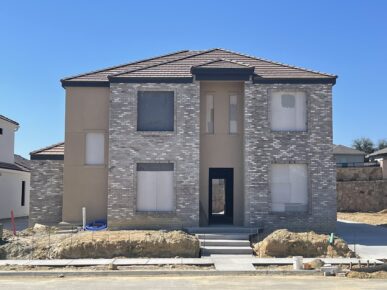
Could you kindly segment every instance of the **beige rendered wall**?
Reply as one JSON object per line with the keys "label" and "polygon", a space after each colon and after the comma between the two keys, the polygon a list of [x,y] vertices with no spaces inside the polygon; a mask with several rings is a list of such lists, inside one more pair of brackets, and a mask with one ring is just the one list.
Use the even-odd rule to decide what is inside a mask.
{"label": "beige rendered wall", "polygon": [[[80,222],[82,219],[82,207],[86,207],[87,211],[87,220],[90,221],[96,219],[106,218],[107,214],[107,180],[108,176],[107,167],[108,154],[109,102],[109,88],[93,87],[66,87],[66,94],[65,154],[64,165],[64,183],[63,206],[63,221],[70,222]],[[87,132],[101,132],[105,133],[105,165],[97,165],[95,166],[85,165],[85,137]]]}
{"label": "beige rendered wall", "polygon": [[[223,82],[221,81],[207,82],[202,81],[200,85],[201,97],[201,112],[200,116],[201,120],[200,159],[200,192],[201,214],[201,225],[206,225],[208,222],[208,193],[208,178],[209,168],[234,168],[234,180],[233,201],[234,207],[233,211],[234,215],[234,225],[243,225],[244,203],[243,178],[243,108],[244,86],[244,82]],[[238,134],[229,134],[229,96],[236,93],[238,97]],[[205,130],[206,106],[205,98],[206,94],[212,94],[214,97],[214,134],[207,134]]]}

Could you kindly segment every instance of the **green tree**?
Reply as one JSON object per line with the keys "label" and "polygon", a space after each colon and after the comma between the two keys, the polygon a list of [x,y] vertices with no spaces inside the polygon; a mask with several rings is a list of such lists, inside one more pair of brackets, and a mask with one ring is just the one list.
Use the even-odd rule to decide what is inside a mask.
{"label": "green tree", "polygon": [[371,139],[363,137],[362,137],[354,140],[353,141],[352,147],[356,149],[366,153],[367,154],[373,153],[374,151],[374,144]]}
{"label": "green tree", "polygon": [[387,147],[387,139],[382,139],[378,141],[378,144],[377,149],[379,150],[383,149]]}

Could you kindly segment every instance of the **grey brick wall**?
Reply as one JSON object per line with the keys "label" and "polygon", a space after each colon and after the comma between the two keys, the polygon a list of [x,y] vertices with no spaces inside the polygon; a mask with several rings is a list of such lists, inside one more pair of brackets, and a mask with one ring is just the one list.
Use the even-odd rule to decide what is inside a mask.
{"label": "grey brick wall", "polygon": [[[244,145],[245,197],[245,226],[257,226],[262,225],[267,229],[288,228],[292,230],[313,230],[321,232],[335,231],[336,209],[335,167],[332,151],[332,86],[327,84],[299,84],[289,85],[255,84],[246,81],[245,86],[244,123],[245,129]],[[108,220],[111,227],[156,228],[191,226],[197,226],[199,219],[199,103],[199,83],[188,84],[111,84],[109,143]],[[171,213],[144,213],[136,211],[136,166],[137,162],[173,162],[175,166],[176,211]],[[272,163],[304,163],[308,165],[309,185],[309,209],[307,213],[299,214],[275,214],[271,212],[270,169]],[[136,128],[137,114],[137,90],[175,90],[175,132],[165,133],[137,132]],[[270,127],[270,94],[271,90],[300,90],[307,93],[307,130],[303,132],[273,132]]]}
{"label": "grey brick wall", "polygon": [[55,224],[62,221],[62,213],[63,181],[63,161],[49,160],[31,160],[31,179],[30,202],[29,224],[32,226],[36,223],[47,224]]}
{"label": "grey brick wall", "polygon": [[[110,99],[109,152],[108,201],[108,222],[110,227],[143,228],[178,228],[184,226],[197,226],[199,222],[199,138],[200,134],[199,123],[199,107],[200,103],[198,83],[184,84],[160,84],[152,83],[142,84],[120,83],[112,83]],[[136,164],[142,162],[173,162],[175,166],[175,179],[176,211],[168,213],[145,213],[136,211]],[[154,133],[150,132],[137,132],[136,124],[137,120],[137,90],[166,90],[175,92],[175,132]]]}
{"label": "grey brick wall", "polygon": [[[288,228],[294,230],[313,230],[323,232],[334,231],[336,221],[336,207],[335,166],[332,151],[332,90],[331,85],[325,84],[280,85],[272,84],[254,84],[246,81],[245,88],[244,124],[245,128],[245,146],[244,150],[245,160],[245,226],[252,226],[262,225],[268,229]],[[302,214],[275,214],[271,212],[270,171],[271,163],[295,163],[307,163],[309,178],[309,212]],[[277,90],[298,90],[306,92],[307,98],[307,132],[273,132],[270,127],[270,91]]]}

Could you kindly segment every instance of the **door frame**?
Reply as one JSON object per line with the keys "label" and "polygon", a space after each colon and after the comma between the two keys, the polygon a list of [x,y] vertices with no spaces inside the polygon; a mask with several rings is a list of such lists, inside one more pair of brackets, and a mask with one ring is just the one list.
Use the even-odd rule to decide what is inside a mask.
{"label": "door frame", "polygon": [[[208,207],[209,224],[233,224],[233,202],[234,180],[234,168],[209,168],[208,188],[209,204],[208,202],[209,209]],[[214,216],[212,213],[212,179],[225,179],[225,211],[224,215],[218,216]]]}

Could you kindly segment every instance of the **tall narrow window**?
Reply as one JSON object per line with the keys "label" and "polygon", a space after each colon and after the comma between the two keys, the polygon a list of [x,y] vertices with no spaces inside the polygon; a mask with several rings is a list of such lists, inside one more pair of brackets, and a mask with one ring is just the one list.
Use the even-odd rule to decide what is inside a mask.
{"label": "tall narrow window", "polygon": [[22,185],[21,198],[21,206],[25,206],[25,181],[22,181]]}
{"label": "tall narrow window", "polygon": [[4,134],[3,133],[3,128],[0,128],[0,135]]}
{"label": "tall narrow window", "polygon": [[272,207],[272,212],[306,212],[307,210],[308,197],[307,174],[307,164],[273,164],[271,169],[271,185]]}
{"label": "tall narrow window", "polygon": [[92,132],[94,133],[87,133],[86,136],[86,159],[85,161],[86,165],[103,165],[105,162],[105,153],[104,155],[105,147],[105,140],[104,133],[96,133]]}
{"label": "tall narrow window", "polygon": [[137,211],[154,211],[161,212],[165,211],[169,212],[175,210],[175,201],[173,181],[174,163],[137,163]]}
{"label": "tall narrow window", "polygon": [[238,133],[237,113],[237,95],[230,95],[229,100],[229,133],[232,134]]}
{"label": "tall narrow window", "polygon": [[214,99],[213,95],[209,94],[207,94],[206,97],[206,133],[213,134],[214,132]]}

